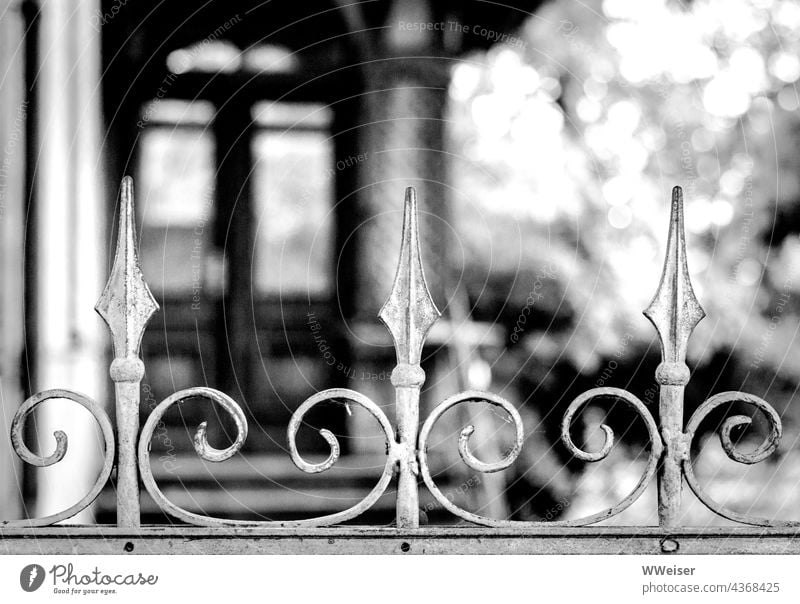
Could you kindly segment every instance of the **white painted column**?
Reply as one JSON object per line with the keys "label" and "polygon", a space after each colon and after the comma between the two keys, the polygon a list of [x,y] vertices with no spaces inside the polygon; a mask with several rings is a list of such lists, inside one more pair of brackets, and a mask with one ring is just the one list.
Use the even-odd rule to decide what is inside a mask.
{"label": "white painted column", "polygon": [[[36,299],[31,302],[36,326],[35,388],[39,390],[58,387],[84,392],[112,411],[106,354],[108,339],[103,324],[93,310],[107,274],[106,202],[101,189],[103,162],[99,154],[101,127],[100,71],[101,61],[100,33],[94,26],[100,0],[42,0],[39,37],[38,156],[36,191]],[[63,461],[40,472],[36,512],[39,516],[60,511],[82,498],[96,478],[102,453],[102,439],[92,417],[72,402],[57,400],[45,404],[37,430],[43,451],[49,455],[54,445],[53,430],[63,430],[69,437],[69,451]],[[71,521],[89,522],[86,513]]]}
{"label": "white painted column", "polygon": [[12,450],[9,435],[12,418],[22,400],[20,376],[21,357],[23,349],[23,288],[22,269],[24,228],[25,126],[29,113],[24,94],[24,47],[23,42],[24,22],[19,0],[0,0],[0,517],[10,519],[22,518],[21,494],[22,480],[20,462]]}

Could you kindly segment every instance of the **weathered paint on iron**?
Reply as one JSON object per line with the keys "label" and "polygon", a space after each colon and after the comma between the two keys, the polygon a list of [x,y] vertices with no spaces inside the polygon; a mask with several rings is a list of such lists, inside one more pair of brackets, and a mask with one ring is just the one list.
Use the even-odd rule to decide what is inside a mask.
{"label": "weathered paint on iron", "polygon": [[396,350],[397,364],[390,378],[396,392],[396,409],[397,443],[401,451],[398,461],[397,528],[415,528],[419,526],[418,462],[417,458],[419,419],[419,402],[420,390],[425,380],[425,374],[421,367],[421,354],[426,336],[440,316],[426,283],[422,264],[418,226],[416,191],[410,187],[405,190],[404,219],[399,260],[393,287],[388,299],[378,315],[392,335]]}
{"label": "weathered paint on iron", "polygon": [[685,241],[683,195],[680,187],[675,187],[673,191],[667,251],[660,284],[653,300],[644,313],[656,328],[661,342],[662,361],[655,372],[660,388],[659,414],[661,432],[665,447],[659,477],[659,524],[667,528],[679,525],[682,496],[682,481],[684,476],[695,495],[710,509],[721,516],[745,524],[789,527],[800,526],[800,522],[761,518],[736,512],[721,505],[710,498],[700,486],[694,474],[691,458],[691,448],[698,426],[708,414],[719,406],[734,402],[744,402],[752,405],[767,417],[770,427],[770,433],[756,451],[750,454],[738,452],[730,437],[732,428],[752,423],[748,416],[737,416],[726,419],[720,431],[721,444],[729,458],[740,463],[750,464],[762,461],[774,452],[778,445],[782,431],[780,417],[769,404],[758,397],[740,392],[725,392],[713,396],[697,409],[684,430],[683,424],[685,387],[691,377],[686,361],[686,349],[692,333],[705,314],[694,293],[689,275]]}
{"label": "weathered paint on iron", "polygon": [[[689,336],[705,314],[693,293],[687,266],[681,189],[673,190],[667,253],[659,287],[645,314],[655,327],[661,341],[662,362],[655,371],[660,388],[659,423],[637,396],[618,388],[597,388],[579,395],[569,406],[561,423],[561,440],[574,456],[586,462],[602,462],[613,448],[613,430],[602,424],[605,440],[599,452],[587,452],[576,446],[569,432],[573,419],[584,406],[601,398],[613,398],[631,407],[644,421],[650,441],[648,462],[640,481],[626,498],[604,511],[578,519],[536,522],[523,522],[484,517],[455,506],[435,485],[428,463],[429,438],[435,424],[446,411],[463,402],[484,401],[506,412],[516,433],[512,449],[501,459],[490,463],[477,459],[470,450],[471,425],[461,431],[458,447],[463,462],[477,472],[496,472],[510,467],[522,451],[524,431],[520,415],[511,403],[492,393],[469,391],[451,396],[437,406],[418,431],[420,390],[426,378],[420,362],[425,338],[439,315],[424,279],[419,242],[416,195],[410,187],[406,192],[400,254],[393,289],[379,316],[393,336],[398,360],[391,379],[396,392],[395,427],[377,404],[359,392],[332,388],[309,397],[294,413],[288,427],[289,450],[294,463],[304,472],[317,473],[330,469],[338,460],[341,446],[332,431],[319,430],[331,449],[328,458],[318,464],[305,461],[296,448],[296,436],[308,411],[324,401],[343,401],[361,406],[378,422],[386,438],[386,463],[378,483],[362,501],[342,512],[300,521],[241,521],[198,515],[175,505],[158,489],[150,465],[150,445],[157,426],[168,408],[194,398],[207,399],[221,406],[234,419],[236,434],[233,444],[219,451],[208,444],[204,422],[193,439],[198,456],[208,461],[223,462],[240,451],[248,434],[246,417],[236,402],[225,394],[209,388],[192,388],[172,394],[152,411],[137,442],[140,384],[145,369],[138,353],[144,328],[158,306],[140,272],[135,240],[132,180],[123,179],[119,229],[114,267],[96,309],[108,324],[115,349],[110,374],[116,389],[117,434],[101,406],[80,393],[54,389],[34,395],[22,405],[13,419],[11,438],[16,453],[34,467],[56,465],[66,454],[68,439],[62,431],[55,432],[56,450],[49,456],[34,455],[22,441],[27,416],[46,399],[69,399],[88,409],[100,425],[105,441],[105,460],[94,486],[81,501],[61,513],[41,518],[0,522],[0,553],[121,553],[677,553],[800,553],[799,522],[759,518],[735,512],[709,498],[695,477],[690,452],[700,424],[717,407],[744,401],[766,416],[771,430],[759,447],[749,454],[738,451],[731,438],[733,428],[751,423],[749,416],[729,416],[720,429],[721,446],[732,460],[745,464],[760,463],[776,450],[782,431],[780,417],[765,400],[741,392],[725,392],[708,398],[683,428],[683,396],[690,373],[685,361]],[[87,507],[107,484],[118,449],[118,527],[43,527],[68,519]],[[640,497],[658,471],[659,483],[659,527],[580,527],[605,520],[623,511]],[[695,495],[715,513],[736,522],[765,528],[678,528],[683,475]],[[352,520],[370,508],[387,489],[395,474],[398,478],[396,528],[327,527]],[[419,528],[418,475],[439,503],[458,517],[489,528]],[[147,490],[162,510],[197,527],[140,527],[138,469]]]}
{"label": "weathered paint on iron", "polygon": [[683,197],[681,187],[673,187],[666,257],[659,286],[652,301],[644,313],[654,326],[661,342],[662,361],[656,371],[656,379],[660,386],[659,416],[662,437],[665,445],[665,453],[658,476],[659,488],[659,521],[662,526],[676,526],[680,512],[682,480],[681,464],[685,449],[683,429],[684,389],[689,380],[690,372],[685,362],[687,345],[692,332],[706,314],[697,300],[690,281],[686,256]]}
{"label": "weathered paint on iron", "polygon": [[800,554],[800,542],[794,529],[743,527],[714,527],[665,529],[660,527],[540,527],[520,529],[468,527],[430,527],[414,529],[345,526],[333,528],[298,529],[294,528],[251,528],[166,526],[129,529],[104,526],[89,527],[54,527],[39,529],[0,529],[0,554],[60,554],[137,555],[160,554],[215,555],[371,554],[376,555],[469,555],[492,554],[504,555],[601,554],[664,555],[679,554]]}
{"label": "weathered paint on iron", "polygon": [[766,417],[771,431],[756,449],[749,453],[738,451],[731,439],[731,431],[735,426],[748,425],[753,421],[750,417],[740,415],[727,418],[720,429],[720,439],[723,449],[730,459],[745,464],[754,464],[765,460],[777,449],[782,433],[782,424],[779,415],[767,402],[757,396],[740,392],[723,392],[713,396],[703,403],[694,413],[688,422],[685,435],[687,446],[682,462],[688,485],[701,502],[717,514],[730,520],[741,523],[769,527],[800,527],[800,521],[787,521],[753,516],[739,513],[713,500],[701,487],[695,476],[690,451],[698,429],[703,420],[718,407],[736,402],[745,403],[754,407]]}
{"label": "weathered paint on iron", "polygon": [[139,356],[141,341],[146,326],[152,316],[159,308],[143,277],[139,264],[136,243],[133,180],[126,176],[122,181],[119,226],[115,258],[109,279],[96,305],[95,309],[106,323],[112,335],[114,358],[110,370],[110,377],[115,382],[118,457],[117,462],[117,521],[119,526],[137,527],[140,522],[139,483],[136,450],[139,432],[140,391],[141,381],[144,375],[144,365]]}
{"label": "weathered paint on iron", "polygon": [[24,437],[26,421],[29,416],[39,405],[49,400],[68,400],[79,404],[89,412],[101,428],[104,446],[104,458],[102,467],[92,487],[81,500],[63,511],[43,517],[11,521],[0,521],[0,527],[45,527],[69,519],[85,509],[97,498],[110,477],[115,457],[115,443],[113,426],[104,409],[90,397],[77,392],[60,389],[54,389],[37,393],[25,401],[16,413],[11,426],[11,442],[16,453],[24,462],[37,467],[48,467],[61,461],[67,453],[68,445],[68,436],[61,430],[54,431],[56,446],[55,452],[48,456],[34,455],[24,443]]}

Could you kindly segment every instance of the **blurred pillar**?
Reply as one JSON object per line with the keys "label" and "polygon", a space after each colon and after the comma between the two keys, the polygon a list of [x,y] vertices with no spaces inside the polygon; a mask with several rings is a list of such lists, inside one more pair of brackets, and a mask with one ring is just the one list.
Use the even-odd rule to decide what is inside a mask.
{"label": "blurred pillar", "polygon": [[[427,280],[437,303],[442,306],[444,293],[439,277],[444,269],[446,222],[445,195],[444,116],[449,80],[449,63],[441,56],[438,32],[407,32],[398,29],[397,23],[429,20],[424,2],[396,2],[388,20],[379,55],[365,65],[367,87],[363,95],[364,116],[360,131],[359,152],[367,152],[367,159],[360,173],[361,181],[357,205],[361,223],[357,233],[360,253],[357,257],[357,313],[375,317],[389,293],[395,274],[401,232],[404,191],[407,186],[414,186],[418,193],[420,217],[420,233]],[[417,10],[411,14],[402,14],[414,6]]]}
{"label": "blurred pillar", "polygon": [[[27,301],[33,317],[34,363],[34,391],[56,387],[74,389],[110,406],[107,387],[108,380],[106,354],[108,339],[94,307],[106,277],[109,244],[107,240],[105,202],[100,186],[103,166],[99,153],[101,131],[100,86],[101,34],[97,26],[100,0],[42,0],[40,7],[39,46],[37,72],[37,119],[34,244],[35,297]],[[96,478],[102,450],[102,440],[91,416],[77,405],[64,401],[45,403],[37,429],[41,450],[49,454],[54,446],[53,432],[60,429],[67,433],[70,445],[64,461],[41,471],[37,485],[37,516],[57,512],[81,499]],[[90,515],[85,513],[70,522],[86,522]]]}
{"label": "blurred pillar", "polygon": [[[442,36],[440,31],[409,31],[398,24],[426,22],[433,20],[430,0],[393,1],[377,45],[369,49],[362,61],[365,86],[362,98],[362,114],[359,124],[358,153],[365,153],[367,158],[360,170],[354,225],[357,253],[352,255],[353,318],[358,325],[367,329],[357,330],[353,362],[359,375],[383,376],[379,379],[359,378],[354,387],[392,409],[394,398],[388,377],[394,365],[395,356],[390,337],[378,325],[376,316],[389,294],[395,275],[400,246],[404,192],[408,185],[416,188],[419,202],[421,247],[425,274],[434,299],[441,310],[445,303],[446,241],[448,236],[445,182],[444,115],[449,83],[449,64],[442,50]],[[380,439],[354,439],[360,448],[383,449]],[[368,428],[357,424],[356,414],[350,433],[358,435],[368,432]],[[370,334],[377,335],[378,346]]]}
{"label": "blurred pillar", "polygon": [[26,145],[25,134],[28,111],[24,78],[25,47],[23,34],[25,28],[21,2],[17,0],[0,0],[0,118],[0,225],[0,508],[3,518],[14,519],[22,517],[22,494],[21,466],[10,445],[9,435],[12,418],[22,400],[22,392],[20,372],[23,347],[23,280],[22,273],[25,194],[25,159]]}

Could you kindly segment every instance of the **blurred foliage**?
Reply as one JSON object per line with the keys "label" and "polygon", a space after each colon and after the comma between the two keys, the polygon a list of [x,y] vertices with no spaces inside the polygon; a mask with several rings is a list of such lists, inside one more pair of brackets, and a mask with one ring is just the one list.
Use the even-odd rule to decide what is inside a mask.
{"label": "blurred foliage", "polygon": [[519,347],[545,365],[565,360],[586,376],[595,372],[623,346],[631,359],[649,345],[654,353],[653,331],[641,314],[657,287],[666,243],[671,186],[684,186],[689,264],[696,292],[709,317],[698,327],[688,353],[694,367],[719,354],[729,355],[745,373],[780,375],[793,382],[800,369],[800,346],[795,336],[800,308],[796,300],[800,285],[800,153],[800,115],[796,83],[800,75],[800,5],[792,0],[666,2],[662,0],[548,2],[525,23],[521,47],[497,46],[485,53],[471,55],[453,67],[451,123],[455,215],[466,256],[465,269],[475,313],[494,308],[500,295],[509,333],[544,267],[556,276],[539,289]]}

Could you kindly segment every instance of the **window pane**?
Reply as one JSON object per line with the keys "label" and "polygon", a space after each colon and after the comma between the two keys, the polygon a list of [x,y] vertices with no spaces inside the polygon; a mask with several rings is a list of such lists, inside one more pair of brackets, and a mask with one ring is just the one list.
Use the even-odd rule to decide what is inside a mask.
{"label": "window pane", "polygon": [[296,129],[301,128],[315,128],[321,131],[328,128],[332,119],[332,111],[328,106],[314,103],[292,103],[260,102],[253,107],[253,117],[256,124],[263,127]]}
{"label": "window pane", "polygon": [[188,47],[175,50],[168,55],[166,63],[169,70],[175,74],[181,74],[189,72],[222,73],[231,73],[237,71],[241,64],[241,55],[239,49],[233,44],[227,41],[206,39],[206,40]]}
{"label": "window pane", "polygon": [[157,98],[144,105],[141,114],[141,124],[154,125],[158,124],[173,127],[177,125],[186,126],[192,125],[199,126],[207,126],[213,118],[215,113],[215,108],[213,104],[203,101],[188,102],[181,100],[165,98]]}
{"label": "window pane", "polygon": [[255,178],[253,191],[255,199],[254,210],[257,228],[254,273],[254,288],[263,293],[304,294],[325,294],[331,289],[333,218],[332,214],[333,158],[332,144],[326,133],[310,130],[300,131],[261,131],[254,137]]}
{"label": "window pane", "polygon": [[141,239],[141,257],[144,276],[153,287],[160,291],[184,291],[201,287],[211,243],[211,222],[213,215],[214,144],[210,132],[200,127],[177,127],[173,129],[158,127],[147,129],[141,139],[140,174],[138,181],[137,204],[142,226]]}

